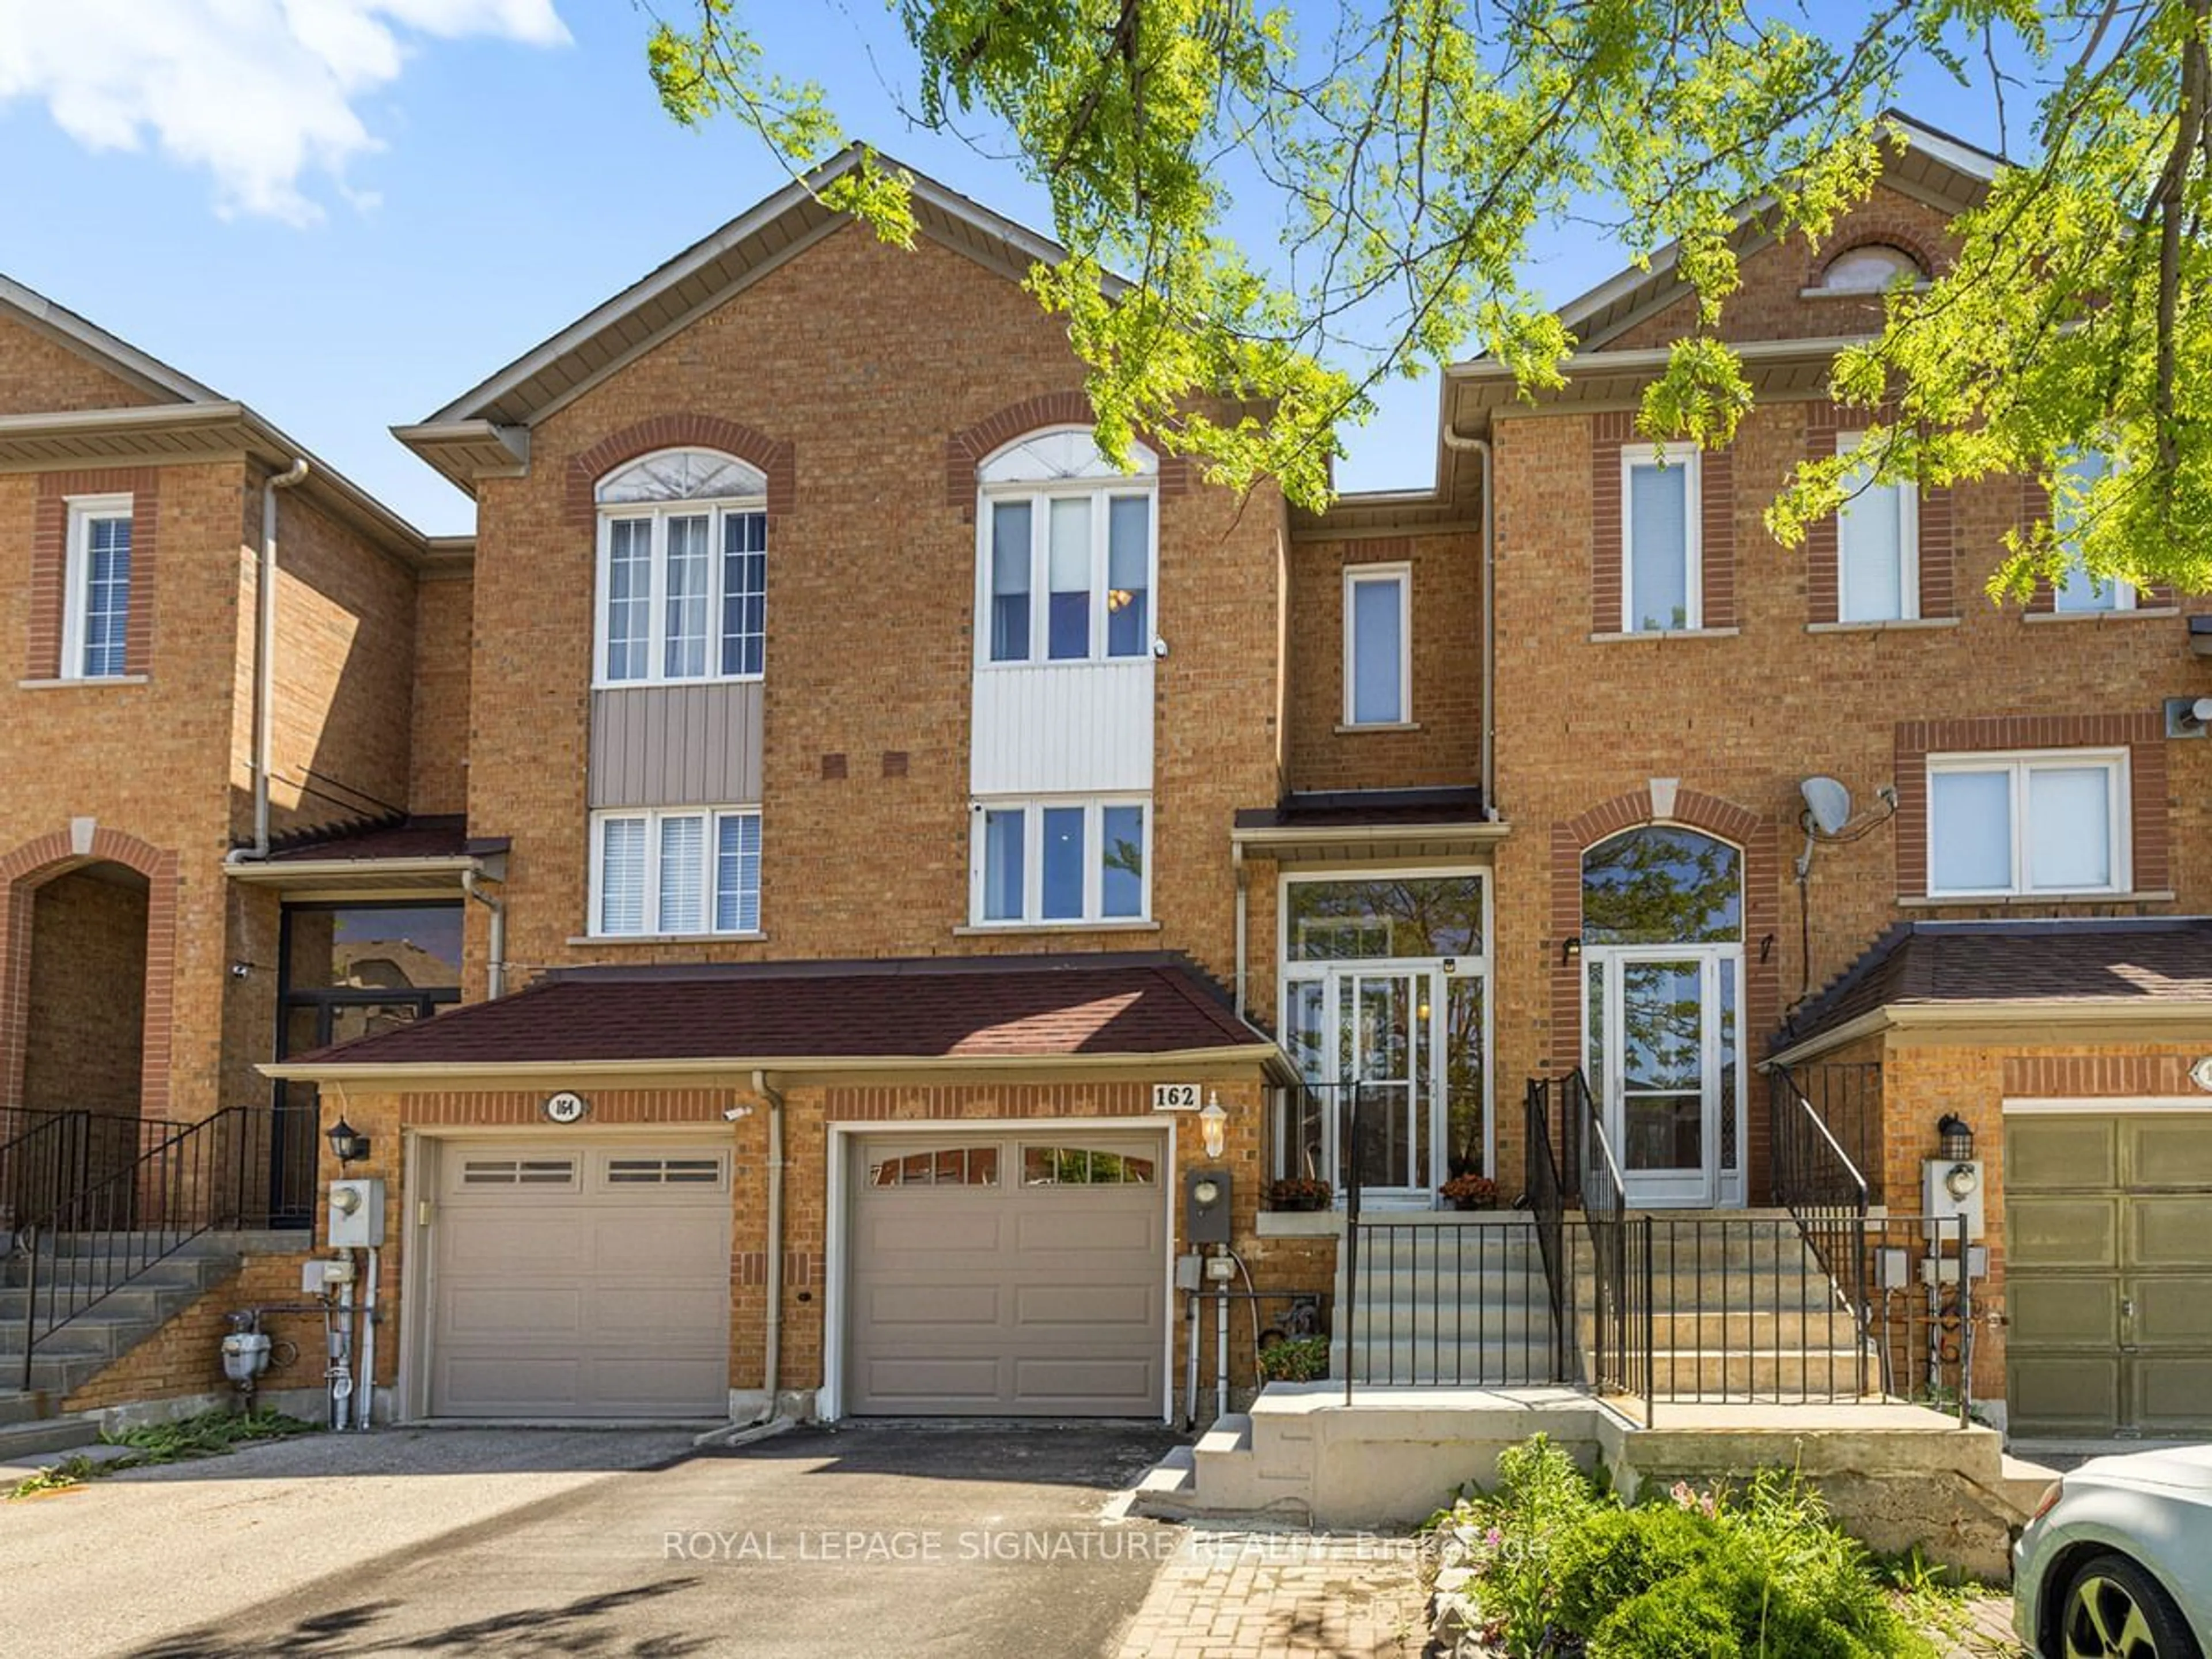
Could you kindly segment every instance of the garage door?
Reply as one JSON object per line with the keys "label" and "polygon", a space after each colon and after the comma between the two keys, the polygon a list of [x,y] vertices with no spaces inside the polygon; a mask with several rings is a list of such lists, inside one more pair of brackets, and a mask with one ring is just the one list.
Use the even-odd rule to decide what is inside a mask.
{"label": "garage door", "polygon": [[448,1142],[441,1152],[429,1399],[432,1415],[464,1418],[720,1418],[728,1412],[730,1176],[727,1150],[712,1146],[605,1145]]}
{"label": "garage door", "polygon": [[2117,1115],[2014,1115],[2007,1121],[2008,1423],[2017,1435],[2203,1436],[2212,1432],[2212,1113],[2177,1112]]}
{"label": "garage door", "polygon": [[871,1139],[855,1148],[848,1410],[864,1414],[1156,1416],[1163,1410],[1166,1175],[1158,1137],[1112,1136],[1070,1129],[1000,1137]]}

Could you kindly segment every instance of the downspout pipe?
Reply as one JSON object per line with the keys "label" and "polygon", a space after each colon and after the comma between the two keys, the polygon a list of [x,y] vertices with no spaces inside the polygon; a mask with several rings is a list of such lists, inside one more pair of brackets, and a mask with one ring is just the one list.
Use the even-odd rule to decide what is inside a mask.
{"label": "downspout pipe", "polygon": [[767,1398],[760,1421],[776,1418],[780,1382],[784,1163],[785,1096],[771,1084],[767,1071],[757,1069],[752,1073],[753,1091],[769,1106],[769,1170],[765,1279],[767,1288],[763,1356],[763,1378]]}
{"label": "downspout pipe", "polygon": [[1234,998],[1235,1012],[1240,1020],[1245,1017],[1248,972],[1248,895],[1249,876],[1243,844],[1232,842],[1232,862],[1235,881],[1235,959]]}
{"label": "downspout pipe", "polygon": [[1485,815],[1489,821],[1497,822],[1503,817],[1497,805],[1495,764],[1496,565],[1492,448],[1490,441],[1460,434],[1448,421],[1439,428],[1446,449],[1479,454],[1481,471],[1481,678],[1482,716],[1480,779]]}
{"label": "downspout pipe", "polygon": [[255,664],[252,859],[265,860],[270,850],[270,799],[274,743],[274,684],[277,613],[276,587],[278,568],[277,491],[299,485],[310,475],[310,463],[300,457],[283,473],[272,474],[264,484],[261,544],[257,580],[257,641]]}
{"label": "downspout pipe", "polygon": [[489,927],[487,991],[489,999],[495,1000],[503,995],[505,988],[507,905],[504,899],[483,890],[478,872],[471,868],[462,872],[462,886],[465,896],[484,905],[489,913]]}

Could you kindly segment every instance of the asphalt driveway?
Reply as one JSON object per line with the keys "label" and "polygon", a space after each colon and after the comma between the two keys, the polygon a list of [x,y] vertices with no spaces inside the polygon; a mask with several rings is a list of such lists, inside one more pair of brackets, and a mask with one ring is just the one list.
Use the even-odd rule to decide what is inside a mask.
{"label": "asphalt driveway", "polygon": [[0,1543],[12,1616],[0,1626],[0,1653],[161,1656],[445,1654],[636,1656],[638,1659],[738,1653],[757,1659],[886,1652],[971,1656],[1110,1654],[1182,1537],[1176,1528],[1102,1518],[1102,1509],[1172,1441],[1161,1429],[1119,1425],[901,1424],[795,1431],[737,1450],[693,1454],[681,1435],[409,1431],[260,1447],[216,1462],[131,1473],[65,1496],[0,1505]]}

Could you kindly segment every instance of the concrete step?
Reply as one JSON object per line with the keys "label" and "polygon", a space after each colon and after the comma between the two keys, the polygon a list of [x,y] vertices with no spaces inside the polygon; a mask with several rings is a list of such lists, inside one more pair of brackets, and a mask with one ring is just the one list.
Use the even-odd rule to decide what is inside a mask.
{"label": "concrete step", "polygon": [[1195,1496],[1195,1470],[1193,1449],[1188,1445],[1175,1445],[1137,1481],[1132,1506],[1133,1512],[1173,1520],[1188,1514]]}
{"label": "concrete step", "polygon": [[[37,1264],[36,1278],[42,1300],[50,1294],[69,1295],[73,1289],[95,1290],[117,1279],[120,1288],[205,1288],[236,1269],[237,1255],[209,1252],[187,1252],[136,1267],[123,1262],[121,1274],[111,1274],[107,1263],[80,1259],[42,1260]],[[11,1258],[0,1271],[0,1322],[12,1314],[19,1319],[31,1280],[31,1264],[21,1257]]]}
{"label": "concrete step", "polygon": [[50,1414],[46,1399],[35,1392],[26,1392],[11,1387],[0,1389],[0,1427],[10,1426],[46,1417]]}
{"label": "concrete step", "polygon": [[1704,1312],[1656,1310],[1652,1319],[1655,1346],[1666,1350],[1713,1348],[1784,1349],[1808,1346],[1826,1348],[1850,1345],[1856,1336],[1856,1324],[1847,1310],[1814,1303],[1808,1310],[1796,1307],[1712,1309]]}
{"label": "concrete step", "polygon": [[2039,1463],[2007,1453],[2000,1454],[1999,1492],[2024,1519],[2032,1515],[2050,1484],[2059,1479],[2058,1472]]}
{"label": "concrete step", "polygon": [[1652,1356],[1652,1388],[1659,1398],[1775,1395],[1781,1395],[1857,1396],[1863,1374],[1868,1392],[1880,1391],[1881,1370],[1873,1355],[1865,1356],[1863,1370],[1858,1350],[1845,1347],[1810,1350],[1660,1350]]}
{"label": "concrete step", "polygon": [[99,1442],[100,1429],[97,1417],[74,1415],[39,1419],[0,1427],[0,1465],[19,1465]]}

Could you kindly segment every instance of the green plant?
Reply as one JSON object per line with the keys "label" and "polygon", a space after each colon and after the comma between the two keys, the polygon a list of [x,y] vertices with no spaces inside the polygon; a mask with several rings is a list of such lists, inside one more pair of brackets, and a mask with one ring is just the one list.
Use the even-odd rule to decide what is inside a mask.
{"label": "green plant", "polygon": [[1285,1338],[1262,1346],[1258,1353],[1258,1370],[1262,1381],[1305,1382],[1322,1379],[1328,1376],[1329,1341],[1326,1336]]}
{"label": "green plant", "polygon": [[70,1457],[55,1465],[40,1468],[15,1484],[5,1495],[9,1501],[76,1487],[100,1472],[99,1465],[81,1455]]}
{"label": "green plant", "polygon": [[239,1413],[218,1410],[173,1422],[145,1425],[119,1432],[102,1433],[103,1444],[131,1449],[125,1455],[97,1461],[78,1454],[27,1477],[4,1495],[11,1500],[69,1487],[121,1470],[228,1455],[240,1445],[320,1431],[319,1425],[270,1410]]}
{"label": "green plant", "polygon": [[1334,1189],[1328,1181],[1314,1177],[1285,1177],[1273,1182],[1267,1191],[1270,1206],[1279,1208],[1297,1207],[1305,1208],[1325,1206],[1333,1198]]}

